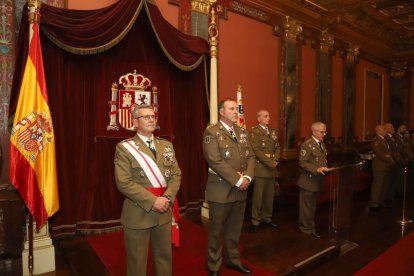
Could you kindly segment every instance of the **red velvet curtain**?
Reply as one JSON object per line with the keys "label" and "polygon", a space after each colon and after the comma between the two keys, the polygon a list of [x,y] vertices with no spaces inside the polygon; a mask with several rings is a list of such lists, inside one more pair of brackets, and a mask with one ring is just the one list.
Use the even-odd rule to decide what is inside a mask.
{"label": "red velvet curtain", "polygon": [[[55,8],[47,5],[41,6],[41,41],[51,110],[55,130],[60,203],[60,210],[51,220],[52,232],[55,236],[80,232],[101,232],[118,227],[123,198],[116,188],[113,173],[114,148],[117,142],[136,133],[127,130],[107,131],[109,107],[108,103],[111,99],[111,86],[121,75],[136,70],[147,77],[158,87],[160,135],[174,136],[174,144],[183,176],[178,199],[183,207],[199,204],[204,198],[204,190],[206,179],[206,166],[202,153],[202,133],[208,121],[206,56],[209,50],[205,40],[181,33],[164,20],[157,7],[144,0],[122,0],[109,7],[91,11],[79,11]],[[17,58],[10,105],[10,114],[14,113],[27,54],[28,43],[27,39],[28,29],[27,14],[23,14],[17,51]]]}

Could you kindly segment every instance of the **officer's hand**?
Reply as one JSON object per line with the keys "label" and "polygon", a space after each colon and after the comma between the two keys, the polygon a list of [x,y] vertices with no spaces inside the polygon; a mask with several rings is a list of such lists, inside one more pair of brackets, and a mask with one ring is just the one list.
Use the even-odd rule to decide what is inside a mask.
{"label": "officer's hand", "polygon": [[248,188],[250,183],[248,179],[247,178],[243,178],[242,184],[237,188],[242,191],[248,190],[246,189]]}
{"label": "officer's hand", "polygon": [[278,162],[274,161],[273,160],[272,167],[272,168],[276,168],[276,167],[278,164]]}
{"label": "officer's hand", "polygon": [[157,197],[157,198],[152,208],[153,211],[156,211],[162,213],[166,212],[169,208],[170,204],[169,200],[165,197]]}
{"label": "officer's hand", "polygon": [[329,168],[325,167],[319,167],[317,170],[318,173],[325,175],[325,172],[329,172],[331,170]]}

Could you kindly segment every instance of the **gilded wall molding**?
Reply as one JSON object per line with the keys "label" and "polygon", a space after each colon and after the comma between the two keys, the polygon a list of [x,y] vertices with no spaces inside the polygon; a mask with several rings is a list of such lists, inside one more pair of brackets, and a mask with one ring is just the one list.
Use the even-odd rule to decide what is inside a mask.
{"label": "gilded wall molding", "polygon": [[327,29],[323,30],[320,36],[320,50],[323,52],[330,52],[334,44],[334,36],[327,33]]}
{"label": "gilded wall molding", "polygon": [[209,15],[210,11],[211,8],[214,3],[216,3],[216,0],[191,0],[191,10],[194,11],[199,12],[204,14]]}
{"label": "gilded wall molding", "polygon": [[405,61],[401,62],[397,62],[393,61],[391,65],[391,77],[399,78],[404,77],[405,73],[407,70],[407,62]]}
{"label": "gilded wall molding", "polygon": [[303,30],[301,24],[300,26],[299,22],[292,18],[288,16],[285,16],[283,19],[283,25],[285,32],[285,38],[288,39],[296,41],[298,35],[302,33]]}
{"label": "gilded wall molding", "polygon": [[267,13],[260,10],[244,4],[237,1],[233,1],[231,4],[231,9],[239,13],[247,16],[267,23],[269,21],[270,17]]}
{"label": "gilded wall molding", "polygon": [[346,51],[346,60],[349,62],[355,62],[359,54],[359,46],[355,45],[350,43],[347,48]]}

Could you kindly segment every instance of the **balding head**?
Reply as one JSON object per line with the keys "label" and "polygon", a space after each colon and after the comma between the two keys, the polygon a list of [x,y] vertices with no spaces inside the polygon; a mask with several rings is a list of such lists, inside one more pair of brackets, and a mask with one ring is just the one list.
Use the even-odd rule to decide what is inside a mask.
{"label": "balding head", "polygon": [[381,125],[377,125],[375,128],[375,133],[380,136],[384,137],[386,133],[384,126]]}

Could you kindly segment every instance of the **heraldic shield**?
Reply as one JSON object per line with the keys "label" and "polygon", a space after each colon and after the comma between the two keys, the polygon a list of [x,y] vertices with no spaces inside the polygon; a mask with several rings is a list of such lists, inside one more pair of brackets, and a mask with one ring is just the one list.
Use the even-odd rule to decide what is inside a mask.
{"label": "heraldic shield", "polygon": [[132,122],[131,111],[135,105],[152,105],[154,109],[155,114],[158,115],[158,104],[157,87],[152,87],[152,92],[147,90],[151,87],[151,83],[150,79],[140,74],[137,74],[135,69],[134,72],[123,75],[119,78],[119,81],[112,84],[112,96],[111,101],[108,102],[111,108],[111,110],[109,114],[110,120],[107,130],[119,130],[118,124],[125,129],[133,131],[135,130]]}

